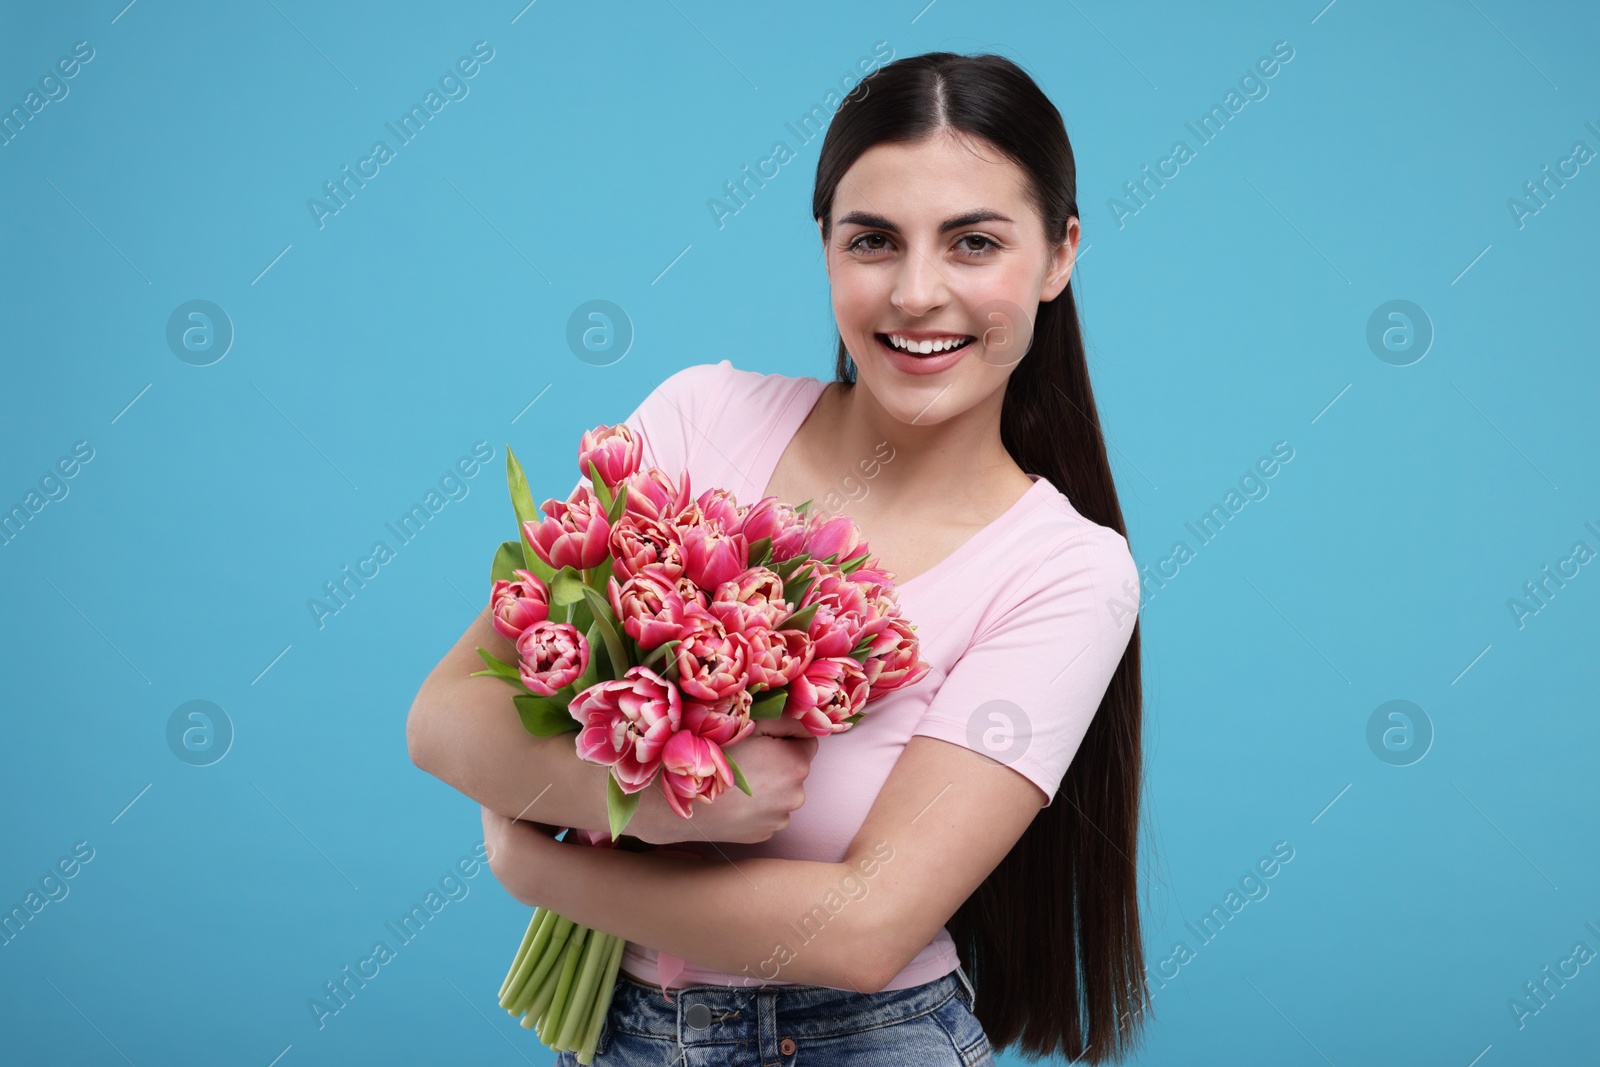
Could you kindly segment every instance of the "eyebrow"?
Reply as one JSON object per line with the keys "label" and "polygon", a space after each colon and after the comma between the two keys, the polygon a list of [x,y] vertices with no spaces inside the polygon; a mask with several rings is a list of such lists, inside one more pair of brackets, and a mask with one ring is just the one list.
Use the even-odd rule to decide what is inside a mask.
{"label": "eyebrow", "polygon": [[[981,209],[962,215],[951,217],[941,224],[938,232],[943,233],[953,230],[986,222],[995,221],[1009,223],[1014,222],[1011,218],[991,209]],[[840,225],[858,224],[866,227],[885,230],[898,234],[900,230],[893,223],[884,217],[867,212],[853,211],[843,216],[839,221]]]}

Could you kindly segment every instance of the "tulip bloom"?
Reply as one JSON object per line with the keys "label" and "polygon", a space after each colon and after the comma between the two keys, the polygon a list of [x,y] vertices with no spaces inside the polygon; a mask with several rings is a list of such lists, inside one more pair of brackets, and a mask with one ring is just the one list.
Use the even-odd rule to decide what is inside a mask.
{"label": "tulip bloom", "polygon": [[592,480],[597,476],[610,490],[637,471],[642,458],[642,442],[625,423],[614,426],[601,425],[582,434],[579,447],[579,471]]}
{"label": "tulip bloom", "polygon": [[682,818],[692,818],[692,802],[697,801],[713,802],[733,781],[731,769],[719,745],[687,730],[681,730],[673,735],[664,747],[662,761],[662,789],[670,807]]}
{"label": "tulip bloom", "polygon": [[587,639],[572,624],[545,620],[527,628],[518,638],[516,644],[519,659],[518,670],[523,685],[531,692],[540,696],[552,696],[558,690],[576,680],[588,668],[589,650]]}
{"label": "tulip bloom", "polygon": [[637,793],[649,785],[660,768],[664,746],[678,731],[682,717],[682,698],[676,686],[645,666],[634,666],[620,678],[597,683],[576,696],[567,709],[574,719],[584,724],[576,739],[577,753],[584,760],[610,766],[615,780],[624,793]]}
{"label": "tulip bloom", "polygon": [[568,566],[581,570],[595,567],[608,558],[609,520],[589,486],[580,486],[568,501],[547,499],[540,508],[547,517],[541,521],[528,520],[522,524],[527,540],[541,560],[556,570]]}
{"label": "tulip bloom", "polygon": [[495,580],[492,587],[491,600],[491,621],[496,630],[514,643],[528,627],[547,620],[549,616],[549,593],[543,582],[526,570],[518,569],[513,571],[517,580]]}
{"label": "tulip bloom", "polygon": [[788,696],[784,711],[785,716],[796,718],[815,736],[822,737],[852,728],[843,721],[861,710],[867,699],[870,684],[861,665],[850,657],[815,658],[788,688]]}

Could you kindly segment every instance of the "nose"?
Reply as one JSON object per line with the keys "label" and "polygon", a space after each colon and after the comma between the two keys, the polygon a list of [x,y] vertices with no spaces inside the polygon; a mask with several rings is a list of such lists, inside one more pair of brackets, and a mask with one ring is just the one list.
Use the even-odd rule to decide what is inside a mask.
{"label": "nose", "polygon": [[944,305],[948,300],[948,287],[936,263],[920,252],[913,251],[901,260],[890,297],[891,303],[909,318],[920,318]]}

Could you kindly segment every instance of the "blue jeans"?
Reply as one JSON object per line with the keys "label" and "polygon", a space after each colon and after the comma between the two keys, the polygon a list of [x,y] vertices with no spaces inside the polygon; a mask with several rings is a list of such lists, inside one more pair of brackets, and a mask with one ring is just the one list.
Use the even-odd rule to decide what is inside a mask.
{"label": "blue jeans", "polygon": [[[876,1067],[993,1067],[989,1040],[972,1010],[974,994],[969,979],[960,967],[943,977],[918,986],[867,994],[815,985],[733,987],[703,984],[672,990],[673,1002],[668,1003],[659,987],[645,986],[622,971],[596,1047],[595,1067],[789,1067],[801,1062],[818,1067],[865,1065]],[[576,1055],[567,1051],[556,1056],[557,1067],[577,1067]]]}

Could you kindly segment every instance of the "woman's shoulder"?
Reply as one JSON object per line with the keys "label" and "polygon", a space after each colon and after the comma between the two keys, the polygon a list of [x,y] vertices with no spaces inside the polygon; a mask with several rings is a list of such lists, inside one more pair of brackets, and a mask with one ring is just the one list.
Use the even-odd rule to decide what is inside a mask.
{"label": "woman's shoulder", "polygon": [[1087,518],[1074,504],[1067,493],[1042,475],[1031,491],[1038,494],[1038,505],[1030,510],[1016,532],[1031,550],[1017,553],[1016,560],[1027,563],[1029,588],[1041,590],[1053,589],[1059,592],[1087,580],[1100,587],[1118,587],[1131,578],[1137,586],[1137,568],[1127,536],[1112,527]]}
{"label": "woman's shoulder", "polygon": [[821,388],[825,384],[807,376],[793,376],[738,367],[726,358],[719,361],[694,364],[677,370],[664,379],[656,391],[678,402],[686,415],[693,411],[709,418],[723,414],[730,401],[738,400],[738,410],[753,417],[761,418],[782,407],[802,388]]}

